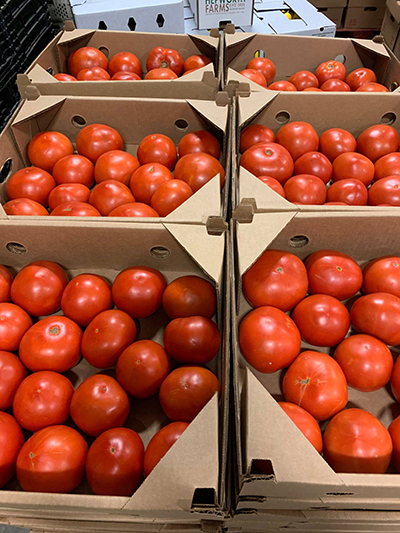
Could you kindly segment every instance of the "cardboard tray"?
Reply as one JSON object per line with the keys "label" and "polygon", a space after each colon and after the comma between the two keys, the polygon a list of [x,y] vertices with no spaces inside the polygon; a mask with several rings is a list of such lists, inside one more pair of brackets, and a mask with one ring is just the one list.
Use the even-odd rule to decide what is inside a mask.
{"label": "cardboard tray", "polygon": [[[42,96],[35,100],[24,102],[17,113],[0,136],[0,201],[2,205],[6,202],[5,187],[8,178],[18,170],[30,164],[27,155],[27,147],[31,138],[40,131],[52,130],[63,132],[74,144],[77,135],[85,124],[103,123],[113,127],[120,132],[125,142],[125,149],[135,155],[139,144],[143,137],[152,133],[162,133],[172,138],[176,145],[187,132],[203,129],[209,130],[219,139],[221,146],[221,162],[225,168],[226,178],[224,189],[220,192],[219,175],[214,178],[168,216],[163,218],[144,219],[103,217],[103,219],[88,217],[87,220],[102,222],[110,221],[134,223],[145,220],[149,222],[182,222],[204,224],[212,231],[225,230],[229,190],[231,150],[228,135],[229,105],[221,106],[213,101],[117,98],[48,96]],[[0,219],[8,218],[0,204]],[[46,217],[46,224],[51,225],[56,217]],[[64,220],[72,217],[59,217]]]}

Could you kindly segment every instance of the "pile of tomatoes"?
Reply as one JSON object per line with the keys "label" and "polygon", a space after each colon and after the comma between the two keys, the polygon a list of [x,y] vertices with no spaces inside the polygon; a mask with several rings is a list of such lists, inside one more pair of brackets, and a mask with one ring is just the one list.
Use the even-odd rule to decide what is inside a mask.
{"label": "pile of tomatoes", "polygon": [[219,173],[221,189],[225,179],[224,169],[219,161],[220,147],[218,140],[208,131],[202,130],[186,134],[181,140],[177,150],[172,139],[162,134],[152,134],[145,137],[139,144],[136,157],[124,150],[124,142],[118,131],[104,124],[92,124],[83,128],[76,137],[76,154],[70,141],[63,133],[48,131],[36,134],[28,145],[28,157],[33,166],[24,168],[12,175],[6,185],[7,202],[3,207],[8,215],[24,215],[45,216],[49,215],[60,216],[164,217],[171,213]]}
{"label": "pile of tomatoes", "polygon": [[274,63],[270,60],[264,57],[258,57],[252,59],[248,64],[246,69],[239,73],[263,87],[271,90],[280,91],[298,91],[315,92],[332,91],[349,92],[353,91],[360,92],[390,92],[385,86],[377,82],[376,74],[370,69],[366,68],[358,68],[348,74],[345,65],[338,61],[332,60],[321,63],[316,69],[315,74],[310,71],[305,70],[299,71],[294,74],[287,80],[273,81],[276,74],[276,68]]}
{"label": "pile of tomatoes", "polygon": [[349,132],[340,128],[332,128],[324,131],[320,138],[311,124],[299,121],[289,123],[281,127],[276,136],[271,129],[264,125],[254,124],[243,129],[240,137],[241,165],[280,195],[293,204],[377,206],[381,205],[400,206],[400,165],[399,134],[392,126],[381,124],[374,125],[366,129],[356,138]]}
{"label": "pile of tomatoes", "polygon": [[[214,394],[220,392],[220,385],[215,375],[205,367],[219,352],[220,332],[213,320],[217,305],[216,291],[211,282],[196,276],[182,276],[167,284],[162,273],[152,268],[141,266],[129,267],[119,273],[111,284],[102,276],[86,273],[77,275],[69,281],[67,273],[59,264],[49,261],[36,261],[22,268],[14,278],[6,267],[0,266],[0,486],[4,487],[16,472],[22,490],[65,493],[73,490],[86,478],[94,494],[130,496],[166,453]],[[141,437],[129,427],[123,427],[131,412],[131,398],[145,399],[157,394],[165,416],[172,421],[153,436],[145,450]],[[140,321],[160,312],[162,307],[170,321],[164,329],[163,345],[151,340],[137,340]],[[82,373],[87,376],[74,391],[73,384]],[[132,409],[133,416],[137,418],[136,410],[144,404],[138,403]],[[82,356],[86,361],[77,368]],[[102,373],[97,369],[110,369]]]}
{"label": "pile of tomatoes", "polygon": [[[117,80],[141,80],[143,75],[142,65],[137,56],[130,52],[120,52],[114,55],[109,61],[103,52],[93,47],[81,47],[69,55],[68,62],[68,73],[60,73],[53,76],[60,81],[94,81]],[[211,63],[210,59],[204,55],[195,55],[188,57],[185,62],[177,50],[160,47],[156,47],[149,52],[146,62],[147,73],[143,79],[148,80],[172,80],[195,71]]]}
{"label": "pile of tomatoes", "polygon": [[[333,250],[324,250],[311,254],[304,263],[292,253],[267,249],[242,277],[243,293],[253,309],[242,320],[239,327],[239,342],[242,353],[249,364],[259,372],[270,373],[287,368],[282,383],[282,390],[285,400],[281,406],[307,438],[336,472],[363,473],[385,473],[392,458],[395,469],[400,472],[400,417],[396,418],[387,430],[379,420],[366,410],[355,408],[345,409],[348,402],[348,386],[366,393],[378,390],[390,383],[393,396],[400,403],[400,358],[395,364],[389,346],[400,345],[400,257],[386,256],[367,263],[363,269],[348,255]],[[318,422],[329,420],[323,436]],[[309,346],[301,352],[301,340]],[[327,354],[317,349],[322,347]]]}

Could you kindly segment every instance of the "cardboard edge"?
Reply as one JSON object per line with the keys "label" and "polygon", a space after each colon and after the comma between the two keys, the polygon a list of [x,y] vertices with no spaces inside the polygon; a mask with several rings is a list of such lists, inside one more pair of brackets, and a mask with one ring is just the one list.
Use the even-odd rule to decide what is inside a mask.
{"label": "cardboard edge", "polygon": [[226,47],[228,48],[233,46],[239,43],[248,41],[249,43],[256,35],[257,34],[249,33],[241,33],[237,32],[231,33],[225,32],[225,39]]}
{"label": "cardboard edge", "polygon": [[227,71],[227,84],[234,82],[244,83],[248,84],[252,93],[256,93],[260,92],[263,94],[271,92],[267,89],[261,86],[256,83],[228,66]]}
{"label": "cardboard edge", "polygon": [[390,59],[390,57],[383,44],[377,43],[372,40],[351,38],[351,40],[353,43],[373,52],[385,58]]}
{"label": "cardboard edge", "polygon": [[23,104],[19,112],[16,116],[13,122],[12,126],[15,126],[23,122],[40,114],[41,113],[59,105],[66,100],[67,96],[44,96],[37,100],[26,100]]}
{"label": "cardboard edge", "polygon": [[221,106],[216,105],[216,101],[199,100],[195,100],[189,99],[187,101],[191,107],[197,111],[199,115],[205,118],[210,121],[224,133],[226,132],[227,125],[228,119],[228,111],[229,105]]}
{"label": "cardboard edge", "polygon": [[240,129],[244,126],[259,113],[268,106],[270,102],[279,97],[280,92],[270,91],[261,92],[251,93],[250,97],[242,98],[244,97],[239,97],[238,112],[238,128]]}
{"label": "cardboard edge", "polygon": [[65,28],[65,30],[63,34],[60,38],[57,44],[59,45],[68,43],[76,40],[86,36],[90,36],[94,34],[97,30],[89,29],[69,29]]}

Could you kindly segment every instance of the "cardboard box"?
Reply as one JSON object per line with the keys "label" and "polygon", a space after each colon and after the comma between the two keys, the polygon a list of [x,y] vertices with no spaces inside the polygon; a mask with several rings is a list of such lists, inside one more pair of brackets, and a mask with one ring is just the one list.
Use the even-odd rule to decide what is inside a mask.
{"label": "cardboard box", "polygon": [[[226,179],[225,186],[221,192],[219,175],[215,177],[184,203],[166,217],[149,219],[146,221],[157,223],[161,221],[197,223],[207,226],[210,231],[224,231],[228,201],[230,173],[230,152],[227,132],[228,106],[218,106],[215,102],[198,100],[175,100],[120,98],[73,97],[59,96],[42,96],[37,99],[25,101],[12,122],[3,132],[0,137],[0,170],[2,182],[0,186],[0,201],[3,205],[6,200],[5,189],[8,178],[19,169],[29,165],[27,154],[27,147],[32,137],[40,131],[52,130],[62,132],[74,143],[79,132],[85,124],[104,123],[118,130],[125,141],[125,150],[135,155],[139,144],[143,137],[155,132],[167,135],[178,145],[181,138],[188,132],[203,129],[209,130],[220,140],[221,150],[221,162],[226,170]],[[137,222],[144,219],[103,217],[103,219],[88,217],[88,220],[106,223],[111,220],[115,222]],[[46,218],[47,225],[52,224],[58,217]],[[3,209],[0,205],[0,218],[7,218]]]}
{"label": "cardboard box", "polygon": [[254,0],[189,0],[190,7],[193,13],[198,29],[203,30],[213,28],[223,28],[230,23],[236,25],[252,25],[253,15]]}
{"label": "cardboard box", "polygon": [[387,0],[386,5],[386,9],[381,29],[381,35],[383,36],[385,43],[391,51],[394,49],[399,34],[400,24],[400,3],[395,0]]}
{"label": "cardboard box", "polygon": [[345,15],[344,28],[352,28],[375,29],[379,30],[381,28],[385,11],[386,0],[349,0]]}
{"label": "cardboard box", "polygon": [[319,12],[326,16],[328,18],[333,22],[334,22],[337,28],[341,28],[343,25],[342,21],[344,12],[345,12],[345,8],[343,7],[319,7],[321,8],[317,8]]}

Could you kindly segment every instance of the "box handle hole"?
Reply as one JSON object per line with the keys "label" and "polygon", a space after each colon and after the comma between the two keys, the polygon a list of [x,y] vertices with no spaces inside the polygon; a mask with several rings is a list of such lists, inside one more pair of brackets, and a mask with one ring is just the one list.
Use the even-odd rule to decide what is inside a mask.
{"label": "box handle hole", "polygon": [[281,124],[285,124],[289,122],[291,117],[290,116],[289,112],[285,111],[280,111],[275,115],[275,119],[277,123]]}
{"label": "box handle hole", "polygon": [[157,259],[166,259],[170,254],[170,250],[165,247],[161,246],[156,246],[151,248],[150,253],[151,255]]}
{"label": "box handle hole", "polygon": [[259,474],[270,475],[275,476],[275,474],[271,460],[255,459],[256,460],[252,460],[250,472],[250,474],[256,475]]}
{"label": "box handle hole", "polygon": [[399,84],[395,81],[391,83],[390,87],[390,91],[392,92],[396,90],[399,86]]}
{"label": "box handle hole", "polygon": [[295,235],[289,239],[289,246],[296,248],[299,248],[304,247],[309,243],[309,239],[307,236],[303,235]]}
{"label": "box handle hole", "polygon": [[184,119],[177,119],[174,124],[176,129],[180,131],[186,131],[188,127],[188,122]]}
{"label": "box handle hole", "polygon": [[86,124],[86,119],[83,117],[79,115],[74,115],[71,120],[72,124],[76,127],[80,128],[85,126]]}
{"label": "box handle hole", "polygon": [[24,245],[21,244],[16,242],[10,242],[6,244],[6,247],[8,251],[14,254],[24,254],[28,251],[27,250]]}
{"label": "box handle hole", "polygon": [[107,30],[107,24],[103,21],[99,21],[98,28],[100,30]]}
{"label": "box handle hole", "polygon": [[2,183],[7,179],[11,172],[12,164],[12,159],[10,158],[6,160],[0,171],[0,183]]}
{"label": "box handle hole", "polygon": [[100,46],[98,49],[108,58],[110,53],[109,49],[105,46]]}
{"label": "box handle hole", "polygon": [[345,64],[346,60],[346,56],[342,54],[339,54],[339,55],[335,57],[335,61],[339,62],[343,64]]}
{"label": "box handle hole", "polygon": [[392,112],[388,112],[381,117],[381,123],[383,124],[390,125],[394,123],[397,119],[397,118],[396,114]]}

